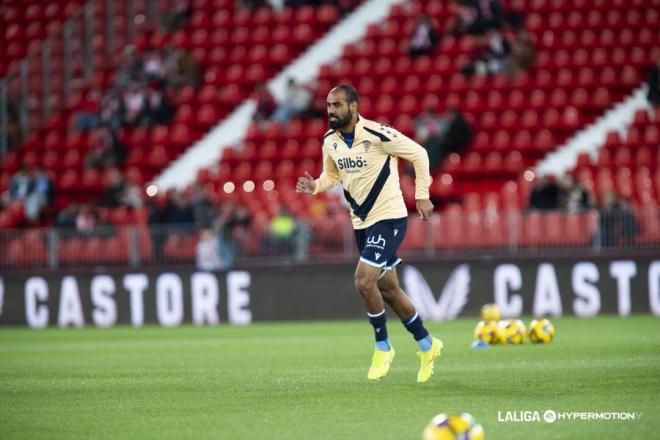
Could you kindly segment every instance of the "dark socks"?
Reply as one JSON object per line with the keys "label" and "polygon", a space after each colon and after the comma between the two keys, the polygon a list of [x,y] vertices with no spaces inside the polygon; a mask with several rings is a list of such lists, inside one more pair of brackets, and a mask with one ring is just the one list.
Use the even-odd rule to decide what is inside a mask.
{"label": "dark socks", "polygon": [[422,351],[426,351],[430,349],[432,345],[432,339],[429,333],[423,324],[421,317],[416,313],[413,316],[406,320],[401,320],[404,326],[413,336]]}
{"label": "dark socks", "polygon": [[377,348],[383,351],[389,351],[390,347],[389,342],[386,324],[386,320],[385,309],[381,313],[374,315],[368,314],[370,324],[373,326],[375,339]]}

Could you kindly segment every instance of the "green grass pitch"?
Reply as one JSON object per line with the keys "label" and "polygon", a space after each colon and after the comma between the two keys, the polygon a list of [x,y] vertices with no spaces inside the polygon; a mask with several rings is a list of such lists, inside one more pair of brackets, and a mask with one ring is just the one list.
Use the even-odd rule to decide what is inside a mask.
{"label": "green grass pitch", "polygon": [[[494,347],[477,351],[469,348],[476,319],[465,319],[427,326],[445,342],[445,349],[429,384],[415,383],[417,368],[416,345],[397,321],[390,319],[390,337],[398,353],[388,377],[378,382],[367,382],[366,374],[372,352],[372,330],[366,321],[258,324],[246,327],[164,328],[160,327],[37,331],[13,328],[0,329],[0,437],[4,439],[42,438],[245,439],[420,439],[425,424],[439,411],[471,412],[484,428],[487,439],[657,438],[660,425],[660,319],[646,316],[554,319],[557,335],[549,346]],[[641,418],[633,421],[571,421],[515,423],[498,421],[498,411],[625,411],[641,413]]]}

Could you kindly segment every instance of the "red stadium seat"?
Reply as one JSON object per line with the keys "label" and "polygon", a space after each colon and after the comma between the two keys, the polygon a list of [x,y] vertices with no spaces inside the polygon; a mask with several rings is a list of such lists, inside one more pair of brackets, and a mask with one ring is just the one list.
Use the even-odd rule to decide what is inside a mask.
{"label": "red stadium seat", "polygon": [[212,105],[206,104],[201,107],[199,111],[197,121],[202,125],[207,127],[217,122],[218,116],[216,110]]}
{"label": "red stadium seat", "polygon": [[157,145],[150,150],[148,157],[148,164],[151,166],[159,169],[163,167],[168,163],[170,159],[168,155],[167,149],[161,145]]}
{"label": "red stadium seat", "polygon": [[660,143],[660,131],[657,126],[650,125],[645,128],[644,135],[642,142],[645,145],[658,148],[657,147]]}

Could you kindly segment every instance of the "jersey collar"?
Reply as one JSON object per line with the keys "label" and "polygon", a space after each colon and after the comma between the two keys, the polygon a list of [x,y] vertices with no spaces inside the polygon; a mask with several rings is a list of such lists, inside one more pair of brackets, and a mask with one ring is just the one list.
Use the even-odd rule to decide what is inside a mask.
{"label": "jersey collar", "polygon": [[[358,114],[356,125],[354,131],[354,138],[353,145],[357,144],[358,142],[359,144],[358,139],[360,139],[364,130],[365,119],[360,116],[360,114]],[[342,134],[340,129],[336,129],[335,133],[339,138],[343,140],[343,134]]]}

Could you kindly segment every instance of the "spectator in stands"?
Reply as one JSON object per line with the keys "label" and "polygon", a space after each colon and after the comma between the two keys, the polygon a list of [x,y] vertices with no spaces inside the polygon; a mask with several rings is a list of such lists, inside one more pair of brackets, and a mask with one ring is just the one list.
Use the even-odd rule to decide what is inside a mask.
{"label": "spectator in stands", "polygon": [[500,29],[504,23],[504,13],[499,0],[474,0],[473,3],[476,8],[477,17],[475,22],[476,32],[494,29]]}
{"label": "spectator in stands", "polygon": [[632,206],[630,198],[622,198],[619,205],[621,220],[621,229],[622,229],[619,240],[619,244],[626,246],[633,244],[634,240],[639,234],[641,230],[639,223],[632,208]]}
{"label": "spectator in stands", "polygon": [[505,21],[504,12],[498,0],[459,0],[454,2],[456,5],[457,14],[449,28],[449,33],[456,35],[467,34],[481,35],[490,29],[498,29],[502,27]]}
{"label": "spectator in stands", "polygon": [[486,70],[491,73],[501,73],[505,68],[506,59],[510,55],[511,51],[510,44],[499,30],[495,29],[490,29],[486,34],[486,56],[483,61],[486,63]]}
{"label": "spectator in stands", "polygon": [[122,205],[131,208],[140,208],[144,206],[144,201],[142,195],[142,191],[140,186],[127,180],[124,183],[124,188],[122,193],[120,196],[120,201]]}
{"label": "spectator in stands", "polygon": [[225,202],[220,207],[218,215],[215,222],[216,226],[222,230],[226,242],[231,242],[235,231],[240,230],[248,230],[251,225],[252,221],[250,214],[246,207],[242,205],[235,206],[232,202]]}
{"label": "spectator in stands", "polygon": [[639,225],[631,208],[627,201],[621,201],[614,192],[609,191],[604,195],[602,205],[600,211],[599,224],[600,244],[603,247],[614,247],[630,245],[638,234],[640,230]]}
{"label": "spectator in stands", "polygon": [[286,125],[287,125],[290,119],[307,111],[310,106],[312,99],[312,94],[307,88],[302,85],[297,83],[293,78],[289,78],[287,82],[287,86],[285,91],[284,98],[275,111],[272,117],[273,121]]}
{"label": "spectator in stands", "polygon": [[194,223],[194,216],[192,208],[185,197],[184,192],[175,190],[170,193],[163,213],[162,222],[177,225],[181,228],[186,229],[191,228]]}
{"label": "spectator in stands", "polygon": [[80,235],[87,236],[91,236],[94,232],[97,225],[98,219],[96,215],[93,211],[90,205],[86,204],[81,206],[76,216],[75,222],[76,230]]}
{"label": "spectator in stands", "polygon": [[648,92],[647,97],[649,102],[652,106],[656,107],[660,106],[660,54],[656,56],[656,64],[650,69],[648,77]]}
{"label": "spectator in stands", "polygon": [[[61,211],[59,212],[54,221],[54,226],[59,228],[68,229],[70,233],[70,231],[76,228],[76,221],[80,208],[78,204],[73,202],[66,207]],[[67,234],[66,230],[64,234]]]}
{"label": "spectator in stands", "polygon": [[547,210],[562,209],[562,203],[565,198],[562,187],[553,179],[547,176],[543,176],[538,184],[533,188],[530,197],[529,207],[532,209]]}
{"label": "spectator in stands", "polygon": [[146,104],[146,97],[144,89],[138,82],[132,82],[123,93],[121,102],[122,106],[123,121],[124,125],[131,126],[137,125],[140,121]]}
{"label": "spectator in stands", "polygon": [[124,147],[117,136],[116,132],[107,127],[103,127],[92,133],[92,147],[85,160],[85,168],[106,168],[115,167],[121,164],[124,160],[126,156],[126,152]]}
{"label": "spectator in stands", "polygon": [[221,254],[229,267],[231,265],[235,255],[240,254],[239,244],[243,241],[253,239],[250,230],[252,219],[248,210],[242,205],[236,206],[231,202],[225,202],[220,205],[214,221],[214,227],[219,233],[219,241]]}
{"label": "spectator in stands", "polygon": [[143,70],[146,82],[150,82],[155,81],[160,83],[165,79],[165,66],[160,52],[153,49],[149,49],[144,53]]}
{"label": "spectator in stands", "polygon": [[172,32],[186,25],[192,16],[193,10],[190,0],[176,0],[170,10],[163,16],[162,25],[166,32]]}
{"label": "spectator in stands", "polygon": [[117,86],[122,89],[128,87],[131,83],[140,79],[143,71],[143,65],[142,58],[139,53],[133,45],[129,45],[123,50],[122,59],[117,70]]}
{"label": "spectator in stands", "polygon": [[510,46],[510,53],[507,62],[507,69],[511,75],[512,74],[529,69],[534,63],[536,56],[536,48],[528,33],[521,29],[516,35],[516,37]]}
{"label": "spectator in stands", "polygon": [[10,88],[7,91],[7,115],[8,119],[7,126],[7,134],[8,148],[11,149],[20,144],[21,140],[21,135],[20,112],[18,102],[17,91]]}
{"label": "spectator in stands", "polygon": [[408,50],[409,56],[414,57],[431,54],[436,49],[438,42],[438,34],[433,24],[427,15],[421,14],[417,17],[417,22],[409,41],[409,48]]}
{"label": "spectator in stands", "polygon": [[443,115],[438,114],[434,108],[430,108],[416,118],[415,124],[417,141],[427,150],[429,157],[429,163],[432,173],[441,164],[444,157],[453,152],[459,153],[467,147],[471,141],[473,136],[473,129],[460,112],[455,108],[450,109]]}
{"label": "spectator in stands", "polygon": [[182,48],[173,49],[166,47],[165,65],[166,75],[166,80],[169,86],[176,88],[183,86],[190,86],[197,87],[201,81],[201,75],[200,68],[197,62],[190,52]]}
{"label": "spectator in stands", "polygon": [[564,196],[564,200],[562,204],[563,207],[570,212],[577,212],[589,209],[592,205],[591,195],[587,189],[580,184],[571,174],[566,174],[562,180],[562,195]]}
{"label": "spectator in stands", "polygon": [[110,91],[102,97],[100,105],[99,116],[100,125],[109,127],[113,130],[117,130],[122,127],[121,106],[121,94],[116,91]]}
{"label": "spectator in stands", "polygon": [[270,226],[270,233],[266,241],[268,249],[273,251],[276,254],[290,254],[293,250],[296,231],[296,221],[286,207],[281,206],[278,214],[271,219]]}
{"label": "spectator in stands", "polygon": [[111,168],[108,172],[108,182],[99,203],[100,206],[111,207],[117,207],[122,205],[122,196],[125,189],[125,183],[122,173],[116,168]]}
{"label": "spectator in stands", "polygon": [[448,33],[454,35],[460,35],[473,32],[477,16],[477,12],[472,1],[464,0],[456,1],[458,0],[452,0],[452,4],[455,5],[456,11],[456,16],[451,20],[447,30]]}
{"label": "spectator in stands", "polygon": [[33,171],[31,177],[31,190],[25,200],[24,206],[26,218],[32,221],[37,221],[40,217],[43,209],[52,205],[54,197],[54,187],[49,175],[40,167],[36,167]]}
{"label": "spectator in stands", "polygon": [[415,127],[416,139],[427,151],[429,158],[429,166],[432,173],[440,165],[443,154],[441,145],[448,128],[447,120],[440,115],[434,108],[429,108],[415,119]]}
{"label": "spectator in stands", "polygon": [[142,124],[152,128],[154,125],[165,124],[171,121],[174,116],[174,109],[167,98],[162,89],[159,88],[157,84],[151,83],[146,89],[145,105],[142,116]]}
{"label": "spectator in stands", "polygon": [[7,132],[7,138],[9,150],[20,144],[21,140],[21,127],[18,107],[14,101],[9,100],[7,104],[8,119]]}
{"label": "spectator in stands", "polygon": [[256,102],[256,109],[253,118],[255,122],[263,122],[269,120],[276,106],[275,100],[270,92],[264,83],[261,82],[255,85],[255,89],[252,97]]}
{"label": "spectator in stands", "polygon": [[42,211],[46,207],[52,205],[54,192],[54,188],[50,178],[46,172],[38,166],[30,173],[24,165],[13,175],[10,181],[9,194],[10,201],[19,201],[23,203],[24,213],[25,217],[31,221],[38,221]]}
{"label": "spectator in stands", "polygon": [[220,270],[229,266],[222,256],[219,238],[211,228],[202,228],[199,233],[199,239],[196,246],[196,264],[198,269],[208,271]]}
{"label": "spectator in stands", "polygon": [[443,157],[450,153],[460,153],[471,143],[473,136],[473,130],[469,123],[462,114],[456,108],[451,108],[446,113],[444,117],[447,122],[448,128],[444,136],[443,143]]}
{"label": "spectator in stands", "polygon": [[99,115],[100,94],[98,90],[93,89],[93,90],[88,91],[80,104],[74,115],[74,127],[79,130],[90,130],[98,127],[99,123]]}
{"label": "spectator in stands", "polygon": [[207,227],[213,223],[217,215],[217,209],[207,191],[205,186],[198,182],[193,187],[189,200],[193,213],[195,224],[199,227]]}
{"label": "spectator in stands", "polygon": [[15,201],[24,201],[31,192],[32,192],[34,184],[26,166],[22,166],[12,177],[10,181],[10,200]]}
{"label": "spectator in stands", "polygon": [[509,43],[498,30],[492,29],[479,38],[479,43],[472,54],[470,62],[462,68],[462,72],[467,76],[471,76],[475,74],[487,74],[485,73],[497,74],[505,71],[509,55],[511,51]]}

